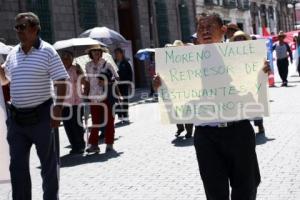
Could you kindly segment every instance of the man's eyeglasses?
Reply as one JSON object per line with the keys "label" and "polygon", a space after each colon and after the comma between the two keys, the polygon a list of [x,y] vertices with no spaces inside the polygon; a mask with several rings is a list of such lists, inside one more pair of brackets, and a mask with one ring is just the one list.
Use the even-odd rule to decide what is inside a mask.
{"label": "man's eyeglasses", "polygon": [[17,25],[14,27],[15,31],[24,31],[27,27],[28,24],[24,23],[25,24],[21,24]]}

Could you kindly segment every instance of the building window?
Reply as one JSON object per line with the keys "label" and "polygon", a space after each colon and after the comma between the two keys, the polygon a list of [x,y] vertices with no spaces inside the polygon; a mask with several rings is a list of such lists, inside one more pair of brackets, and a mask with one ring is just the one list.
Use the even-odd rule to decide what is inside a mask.
{"label": "building window", "polygon": [[220,5],[220,0],[204,0],[205,5]]}
{"label": "building window", "polygon": [[266,7],[264,4],[260,6],[260,13],[261,19],[262,27],[267,27],[268,25],[267,16],[267,12]]}
{"label": "building window", "polygon": [[181,3],[179,5],[180,23],[181,28],[182,40],[184,42],[188,42],[190,41],[191,31],[190,33],[190,28],[189,13],[187,5],[185,2],[186,1],[181,1]]}
{"label": "building window", "polygon": [[243,31],[244,29],[244,24],[242,23],[237,23],[237,24],[239,28],[239,29]]}
{"label": "building window", "polygon": [[236,0],[223,0],[223,6],[226,8],[236,8],[237,7],[237,3]]}
{"label": "building window", "polygon": [[274,19],[274,8],[271,6],[269,6],[268,9],[269,17],[270,19]]}
{"label": "building window", "polygon": [[166,44],[170,42],[169,33],[168,17],[167,12],[167,8],[165,0],[156,0],[155,2],[156,18],[157,32],[158,34],[159,46],[162,47]]}
{"label": "building window", "polygon": [[232,21],[228,20],[223,20],[223,24],[226,25],[230,23]]}
{"label": "building window", "polygon": [[249,0],[237,0],[237,8],[241,10],[249,10],[250,9],[250,5]]}
{"label": "building window", "polygon": [[53,43],[52,24],[50,9],[49,2],[48,0],[38,0],[40,1],[32,0],[27,0],[27,10],[28,10],[38,15],[38,16],[40,20],[41,28],[40,36],[41,34],[42,39],[50,43]]}
{"label": "building window", "polygon": [[96,0],[79,0],[77,1],[78,5],[79,21],[79,23],[81,28],[85,30],[88,29],[92,28],[97,26],[97,20],[96,3],[97,3]]}

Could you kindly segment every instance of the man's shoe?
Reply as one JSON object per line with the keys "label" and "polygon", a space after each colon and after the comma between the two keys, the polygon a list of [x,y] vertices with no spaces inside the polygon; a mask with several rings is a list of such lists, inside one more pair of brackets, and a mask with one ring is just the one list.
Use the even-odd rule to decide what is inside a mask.
{"label": "man's shoe", "polygon": [[265,131],[264,127],[259,127],[258,134],[264,134],[265,132]]}
{"label": "man's shoe", "polygon": [[84,153],[84,149],[72,149],[70,152],[70,154],[83,154]]}
{"label": "man's shoe", "polygon": [[113,145],[114,144],[107,144],[106,147],[106,148],[105,152],[107,152],[105,153],[110,152],[114,150]]}
{"label": "man's shoe", "polygon": [[130,124],[129,118],[124,117],[122,120],[122,124]]}
{"label": "man's shoe", "polygon": [[187,139],[192,137],[192,133],[187,133],[185,136],[186,140]]}
{"label": "man's shoe", "polygon": [[99,149],[98,145],[90,145],[86,150],[87,153],[99,153],[100,151],[100,147]]}
{"label": "man's shoe", "polygon": [[180,129],[179,131],[178,129],[175,135],[175,137],[179,137],[180,135],[184,130],[185,129]]}

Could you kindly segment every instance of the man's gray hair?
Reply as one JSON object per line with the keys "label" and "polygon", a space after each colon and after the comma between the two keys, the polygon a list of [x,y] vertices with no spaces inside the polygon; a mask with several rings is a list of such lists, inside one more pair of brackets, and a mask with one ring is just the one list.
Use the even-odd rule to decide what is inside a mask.
{"label": "man's gray hair", "polygon": [[42,31],[41,30],[40,22],[39,18],[35,13],[31,12],[23,12],[25,13],[20,13],[15,17],[15,21],[17,21],[23,18],[26,18],[27,22],[31,25],[30,26],[34,27],[35,25],[38,29],[38,32]]}

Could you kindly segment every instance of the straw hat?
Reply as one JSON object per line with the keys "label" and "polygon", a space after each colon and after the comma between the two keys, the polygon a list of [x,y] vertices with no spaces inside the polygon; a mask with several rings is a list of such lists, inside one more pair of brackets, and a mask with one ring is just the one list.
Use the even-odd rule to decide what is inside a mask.
{"label": "straw hat", "polygon": [[286,35],[283,31],[279,31],[278,36],[279,38],[281,36],[286,37]]}
{"label": "straw hat", "polygon": [[180,40],[176,40],[174,41],[172,46],[176,47],[179,46],[184,46],[184,43]]}
{"label": "straw hat", "polygon": [[164,46],[166,47],[172,47],[185,46],[185,44],[180,40],[176,40],[172,43],[174,44],[171,44],[169,43]]}
{"label": "straw hat", "polygon": [[108,49],[107,48],[102,46],[98,44],[97,45],[93,45],[84,51],[87,53],[90,53],[90,51],[95,50],[99,50],[103,52],[108,52]]}
{"label": "straw hat", "polygon": [[247,40],[251,40],[251,39],[250,35],[249,35],[242,31],[236,31],[232,37],[230,38],[230,42],[235,41],[235,38],[240,36],[244,36],[246,39]]}

